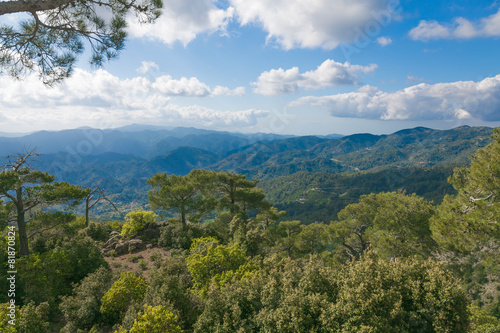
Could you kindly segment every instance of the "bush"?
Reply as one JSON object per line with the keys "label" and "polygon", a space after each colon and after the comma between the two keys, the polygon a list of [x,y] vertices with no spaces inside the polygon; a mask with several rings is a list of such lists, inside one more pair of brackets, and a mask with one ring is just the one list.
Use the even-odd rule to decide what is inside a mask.
{"label": "bush", "polygon": [[146,304],[154,306],[162,305],[176,315],[181,319],[180,325],[187,331],[189,331],[197,318],[201,307],[195,294],[190,292],[192,285],[192,280],[191,276],[188,272],[184,256],[178,255],[166,257],[164,261],[159,263],[159,267],[150,271],[150,282],[151,288],[146,295],[144,301]]}
{"label": "bush", "polygon": [[160,235],[158,243],[167,249],[189,249],[191,245],[193,239],[204,236],[204,231],[202,226],[190,224],[184,225],[180,223],[171,222],[175,219],[171,219],[169,224],[161,228]]}
{"label": "bush", "polygon": [[21,312],[21,318],[19,318],[19,327],[17,331],[19,333],[45,333],[49,331],[49,327],[50,325],[48,316],[49,312],[49,304],[46,302],[40,303],[37,307],[34,302],[30,302],[30,303],[22,307]]}
{"label": "bush", "polygon": [[137,211],[128,213],[125,217],[126,222],[123,226],[121,231],[121,235],[130,239],[136,236],[151,224],[154,224],[158,216],[152,212],[148,211]]}
{"label": "bush", "polygon": [[143,270],[145,270],[147,267],[147,262],[145,260],[141,259],[139,262],[139,267]]}
{"label": "bush", "polygon": [[88,227],[84,231],[85,235],[97,241],[104,242],[108,240],[112,231],[113,231],[112,225],[108,223],[97,223],[91,222]]}
{"label": "bush", "polygon": [[102,297],[101,302],[100,312],[111,321],[116,321],[121,318],[131,303],[135,301],[139,301],[143,299],[146,292],[149,288],[144,279],[131,273],[123,272],[120,277]]}
{"label": "bush", "polygon": [[323,315],[323,327],[330,331],[357,332],[363,330],[367,332],[395,333],[404,332],[441,332],[466,333],[469,325],[468,318],[468,308],[469,300],[458,282],[451,273],[443,270],[441,266],[432,261],[423,262],[415,259],[411,259],[392,262],[376,259],[374,252],[369,252],[359,260],[347,266],[345,270],[339,275],[339,292],[335,304],[331,304]]}
{"label": "bush", "polygon": [[70,294],[72,290],[72,285],[79,282],[86,276],[95,271],[100,267],[108,267],[100,251],[90,239],[72,239],[74,240],[62,244],[54,249],[41,254],[33,254],[21,258],[17,261],[18,271],[18,296],[26,302],[33,301],[38,304],[42,302],[48,301],[51,306],[57,305],[59,297]]}
{"label": "bush", "polygon": [[469,325],[467,306],[469,302],[466,295],[455,278],[433,261],[424,262],[413,259],[391,262],[379,259],[371,251],[358,260],[336,270],[325,266],[315,255],[306,260],[266,258],[263,269],[250,279],[232,280],[220,288],[210,287],[204,296],[204,307],[194,326],[194,332],[206,333],[213,332],[308,332],[312,333],[341,332],[397,333],[404,332],[466,333]]}
{"label": "bush", "polygon": [[137,319],[128,333],[182,333],[182,331],[178,324],[178,318],[171,312],[167,310],[162,306],[150,307],[152,306],[145,306],[144,314]]}
{"label": "bush", "polygon": [[13,325],[8,322],[14,318],[8,317],[11,313],[9,308],[10,304],[11,303],[3,303],[5,304],[0,304],[0,332],[5,333],[17,333],[17,329],[19,326],[19,321],[20,313],[19,313],[17,305],[16,306],[13,311],[15,312],[11,314],[15,317],[14,325]]}
{"label": "bush", "polygon": [[194,240],[191,247],[190,254],[186,259],[187,267],[193,279],[194,284],[193,287],[203,293],[207,290],[211,282],[221,286],[230,281],[234,278],[239,279],[250,276],[257,270],[257,267],[247,262],[248,259],[239,245],[235,244],[230,247],[222,245],[217,245],[218,241],[212,237],[203,237]]}
{"label": "bush", "polygon": [[500,333],[500,319],[493,316],[489,315],[482,309],[476,306],[471,306],[469,310],[471,315],[471,328],[470,332],[475,333]]}
{"label": "bush", "polygon": [[62,297],[62,301],[60,305],[60,309],[67,324],[61,331],[63,333],[73,333],[80,329],[84,330],[88,330],[103,320],[100,311],[101,303],[101,299],[112,284],[112,273],[104,267],[101,267],[86,277],[78,284],[73,289],[73,295]]}

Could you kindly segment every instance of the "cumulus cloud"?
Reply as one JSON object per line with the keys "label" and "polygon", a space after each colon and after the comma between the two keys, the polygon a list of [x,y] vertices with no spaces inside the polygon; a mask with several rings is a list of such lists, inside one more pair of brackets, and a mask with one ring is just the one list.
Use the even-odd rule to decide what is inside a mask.
{"label": "cumulus cloud", "polygon": [[66,127],[74,125],[79,126],[83,123],[107,121],[114,125],[134,121],[153,120],[157,123],[168,121],[187,122],[201,126],[250,126],[256,123],[258,119],[267,115],[267,111],[259,110],[221,111],[196,105],[180,106],[172,103],[172,96],[180,96],[197,97],[219,95],[231,95],[244,93],[244,88],[231,89],[219,86],[212,88],[195,78],[188,79],[184,78],[177,80],[167,76],[160,77],[153,81],[143,77],[136,77],[129,79],[121,79],[102,69],[92,72],[76,69],[73,75],[62,84],[51,88],[45,87],[34,74],[23,81],[14,81],[9,77],[0,75],[0,91],[2,130],[25,130],[48,128]]}
{"label": "cumulus cloud", "polygon": [[147,74],[148,72],[155,71],[159,69],[159,67],[155,62],[149,61],[151,62],[145,61],[144,60],[141,64],[141,68],[140,66],[136,71],[142,74]]}
{"label": "cumulus cloud", "polygon": [[217,86],[212,89],[207,85],[194,77],[189,78],[173,79],[170,75],[166,75],[157,78],[152,84],[152,88],[164,95],[177,96],[202,97],[217,95],[243,95],[245,91],[244,87],[239,87],[233,90],[226,87]]}
{"label": "cumulus cloud", "polygon": [[349,85],[358,83],[360,79],[359,74],[372,72],[378,67],[374,63],[367,66],[353,65],[347,62],[343,63],[335,62],[334,60],[328,59],[318,66],[316,70],[308,71],[300,74],[298,66],[287,70],[281,68],[263,72],[256,81],[251,84],[256,87],[253,92],[264,95],[282,95],[297,92],[300,88],[308,90],[312,90],[323,89],[330,86]]}
{"label": "cumulus cloud", "polygon": [[332,116],[339,117],[393,120],[440,120],[474,118],[485,121],[500,121],[500,75],[477,82],[471,81],[461,81],[449,83],[430,84],[422,83],[394,92],[384,92],[375,87],[365,86],[354,92],[329,96],[319,97],[310,96],[301,98],[291,103],[292,107],[305,104],[326,108]]}
{"label": "cumulus cloud", "polygon": [[496,37],[500,36],[500,9],[497,13],[481,19],[477,22],[473,22],[461,17],[455,18],[451,24],[442,24],[434,20],[428,21],[422,20],[417,27],[413,28],[409,33],[409,35],[412,39],[426,41],[436,39],[467,39],[479,37]]}
{"label": "cumulus cloud", "polygon": [[378,37],[376,40],[376,42],[380,45],[384,47],[385,46],[392,44],[392,39],[388,37]]}
{"label": "cumulus cloud", "polygon": [[366,30],[380,29],[388,24],[397,17],[399,1],[389,0],[318,0],[314,1],[306,0],[297,0],[293,1],[285,0],[229,0],[234,8],[239,21],[243,26],[252,23],[260,25],[268,34],[267,38],[268,42],[275,42],[285,49],[300,48],[316,48],[333,49],[341,43],[352,43]]}
{"label": "cumulus cloud", "polygon": [[212,33],[218,31],[224,32],[230,20],[233,16],[234,11],[232,7],[225,9],[218,8],[211,0],[170,0],[164,2],[161,16],[157,20],[154,24],[139,24],[135,16],[131,16],[128,20],[128,28],[129,32],[132,37],[145,37],[160,41],[169,45],[178,41],[185,45],[195,39],[197,35],[204,33]]}

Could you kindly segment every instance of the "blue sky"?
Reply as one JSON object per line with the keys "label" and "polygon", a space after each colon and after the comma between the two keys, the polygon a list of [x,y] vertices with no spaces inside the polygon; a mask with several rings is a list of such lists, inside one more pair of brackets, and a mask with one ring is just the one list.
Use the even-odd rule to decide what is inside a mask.
{"label": "blue sky", "polygon": [[500,4],[495,1],[293,0],[169,0],[164,0],[164,14],[154,25],[140,26],[130,19],[128,44],[118,59],[97,70],[87,65],[88,57],[82,56],[72,77],[63,84],[52,88],[44,87],[34,75],[18,83],[7,77],[0,77],[0,132],[26,132],[45,129],[54,130],[84,126],[111,128],[136,123],[172,126],[188,126],[238,132],[269,132],[300,135],[313,134],[391,133],[400,129],[421,126],[444,129],[465,125],[500,126]]}

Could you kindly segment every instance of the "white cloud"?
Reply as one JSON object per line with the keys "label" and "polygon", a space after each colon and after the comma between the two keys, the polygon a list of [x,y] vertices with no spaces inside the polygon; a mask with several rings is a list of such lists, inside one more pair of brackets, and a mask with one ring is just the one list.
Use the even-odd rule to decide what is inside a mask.
{"label": "white cloud", "polygon": [[496,37],[500,36],[500,10],[495,14],[491,15],[476,22],[472,22],[464,18],[460,17],[454,19],[452,24],[442,24],[434,20],[430,21],[420,21],[419,25],[411,30],[409,34],[412,39],[426,41],[436,39],[467,39],[479,37]]}
{"label": "white cloud", "polygon": [[307,0],[297,0],[293,1],[285,0],[230,0],[235,9],[238,19],[243,26],[252,23],[259,24],[268,34],[267,38],[268,42],[276,42],[285,49],[300,48],[316,48],[333,49],[341,43],[354,43],[359,36],[367,31],[379,30],[390,23],[397,15],[399,2],[392,0],[317,0],[313,1]]}
{"label": "white cloud", "polygon": [[358,83],[360,78],[358,73],[369,73],[374,71],[378,65],[372,64],[367,66],[353,65],[347,62],[343,64],[330,59],[328,59],[315,69],[304,73],[300,74],[297,66],[287,70],[281,68],[263,72],[256,81],[251,84],[256,87],[253,92],[264,95],[280,95],[297,92],[300,88],[308,90],[312,90],[323,89],[330,86],[349,85]]}
{"label": "white cloud", "polygon": [[135,16],[131,16],[128,21],[128,28],[129,32],[132,37],[145,37],[161,41],[169,45],[178,41],[185,45],[195,39],[197,35],[204,33],[212,33],[218,31],[224,32],[230,20],[233,16],[234,9],[231,7],[224,9],[217,8],[211,0],[170,0],[164,2],[161,16],[157,20],[154,24],[139,24]]}
{"label": "white cloud", "polygon": [[159,67],[155,62],[149,61],[144,61],[141,63],[141,67],[139,67],[136,71],[142,74],[147,74],[148,72],[155,71],[159,69]]}
{"label": "white cloud", "polygon": [[109,126],[149,120],[158,123],[174,122],[178,125],[184,123],[193,126],[250,126],[255,124],[258,119],[266,116],[268,111],[258,110],[220,111],[197,105],[181,106],[173,104],[170,96],[187,96],[191,97],[244,94],[244,88],[230,89],[226,87],[218,86],[211,88],[195,78],[174,80],[169,76],[162,76],[153,81],[143,77],[136,77],[129,79],[121,79],[102,69],[92,72],[76,69],[73,75],[62,84],[51,88],[44,86],[34,74],[22,81],[15,81],[7,76],[0,76],[0,105],[1,131],[27,131],[31,130],[65,128],[105,122]]}
{"label": "white cloud", "polygon": [[384,46],[388,46],[388,45],[392,44],[392,39],[388,37],[380,37],[376,39],[376,42],[380,45],[384,47]]}
{"label": "white cloud", "polygon": [[213,96],[214,95],[218,95],[241,96],[245,95],[246,91],[244,87],[238,87],[232,90],[226,87],[220,86],[215,86],[212,91]]}
{"label": "white cloud", "polygon": [[365,86],[355,92],[321,97],[303,97],[291,103],[292,107],[305,104],[326,108],[334,117],[364,118],[368,119],[423,120],[439,120],[473,118],[485,121],[500,121],[500,75],[477,82],[469,81],[461,81],[449,83],[442,83],[430,85],[423,83],[394,92],[384,92],[375,87]]}
{"label": "white cloud", "polygon": [[212,89],[207,85],[194,77],[188,78],[183,77],[179,80],[175,79],[168,75],[157,78],[152,84],[152,88],[163,95],[175,96],[201,97],[219,95],[244,95],[245,90],[242,86],[232,90],[226,87],[217,86]]}
{"label": "white cloud", "polygon": [[408,74],[406,83],[409,84],[426,83],[432,82],[430,80],[426,80],[426,79],[420,77],[416,77]]}
{"label": "white cloud", "polygon": [[201,82],[196,78],[193,77],[188,79],[184,77],[179,80],[174,79],[168,75],[166,76],[162,76],[156,79],[152,86],[155,90],[165,95],[190,96],[202,97],[207,96],[211,94],[211,90],[206,84]]}

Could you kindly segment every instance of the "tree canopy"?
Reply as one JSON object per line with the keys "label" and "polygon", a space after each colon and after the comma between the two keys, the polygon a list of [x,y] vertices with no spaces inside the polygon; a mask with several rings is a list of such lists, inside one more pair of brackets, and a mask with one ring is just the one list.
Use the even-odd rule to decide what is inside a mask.
{"label": "tree canopy", "polygon": [[13,0],[0,2],[0,15],[22,13],[27,14],[17,27],[4,25],[0,26],[0,70],[17,78],[23,76],[32,71],[38,72],[41,79],[45,84],[52,84],[69,76],[78,57],[84,51],[85,43],[90,47],[91,55],[90,63],[95,66],[102,66],[104,61],[116,58],[124,46],[126,35],[126,16],[133,12],[139,21],[144,23],[153,21],[159,16],[162,5],[162,0],[42,0]]}
{"label": "tree canopy", "polygon": [[[20,244],[20,255],[27,255],[29,252],[28,243],[27,224],[37,213],[39,214],[43,209],[52,206],[62,204],[78,204],[88,194],[88,190],[78,186],[72,185],[66,182],[55,182],[55,177],[47,173],[36,170],[32,170],[28,163],[30,159],[36,156],[35,150],[12,157],[9,163],[3,167],[0,173],[0,199],[7,200],[5,204],[3,218],[10,222],[17,224]],[[38,212],[34,210],[38,208]]]}
{"label": "tree canopy", "polygon": [[458,192],[457,196],[446,196],[436,215],[432,220],[433,236],[442,246],[461,251],[472,251],[493,240],[497,245],[500,240],[500,226],[498,222],[500,218],[500,128],[495,128],[492,136],[493,140],[489,145],[478,150],[471,160],[470,168],[456,168],[450,181]]}

